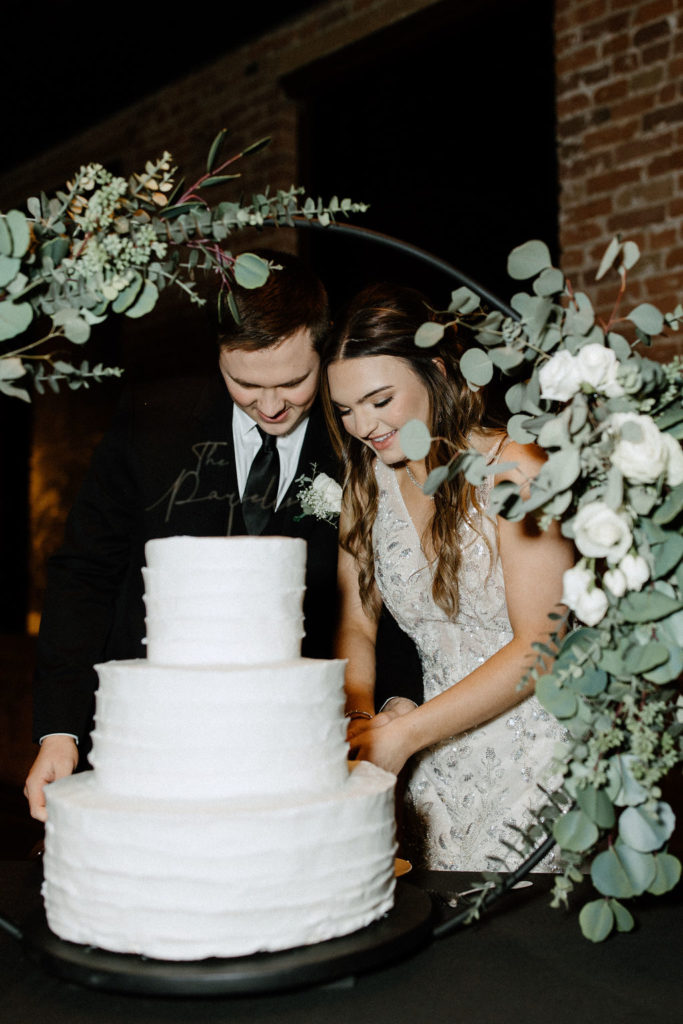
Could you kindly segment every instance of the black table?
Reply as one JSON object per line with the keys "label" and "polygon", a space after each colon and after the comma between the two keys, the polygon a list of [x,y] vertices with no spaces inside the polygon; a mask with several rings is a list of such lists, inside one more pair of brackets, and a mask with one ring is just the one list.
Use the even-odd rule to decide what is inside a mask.
{"label": "black table", "polygon": [[[560,1024],[678,1024],[683,1017],[680,1001],[683,966],[683,918],[680,893],[658,898],[641,898],[631,906],[640,925],[636,931],[594,945],[581,936],[576,915],[549,907],[550,877],[532,875],[533,885],[510,893],[476,923],[429,944],[403,961],[332,985],[279,994],[203,999],[129,996],[91,990],[50,975],[27,958],[19,941],[0,931],[0,1023],[5,1024],[155,1024],[289,1024],[437,1024],[441,1022],[469,1024],[532,1024],[537,1021]],[[20,924],[39,908],[40,861],[0,863],[0,913]],[[466,888],[472,876],[433,872],[412,872],[401,884],[416,884],[430,890],[443,891]],[[453,913],[442,908],[437,912],[444,917]]]}

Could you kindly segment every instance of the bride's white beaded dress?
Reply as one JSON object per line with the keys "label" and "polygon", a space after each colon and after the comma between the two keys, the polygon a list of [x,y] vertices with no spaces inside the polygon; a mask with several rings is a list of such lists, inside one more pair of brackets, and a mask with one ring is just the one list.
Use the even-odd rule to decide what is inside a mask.
{"label": "bride's white beaded dress", "polygon": [[[549,783],[546,770],[556,743],[565,734],[558,721],[532,696],[482,726],[429,747],[412,758],[403,819],[409,857],[431,869],[456,870],[501,869],[500,857],[512,868],[516,860],[501,840],[515,841],[516,835],[509,822],[523,828],[530,820],[530,809],[544,797],[535,783]],[[403,501],[395,471],[378,460],[374,463],[380,498],[373,533],[376,581],[383,600],[403,630],[415,640],[423,666],[425,702],[458,682],[502,648],[512,638],[494,520],[486,513],[493,476],[476,492],[482,511],[476,530],[465,524],[459,537],[464,555],[459,581],[459,609],[453,621],[432,599],[432,574],[415,527]],[[548,870],[553,867],[546,858],[535,870]]]}

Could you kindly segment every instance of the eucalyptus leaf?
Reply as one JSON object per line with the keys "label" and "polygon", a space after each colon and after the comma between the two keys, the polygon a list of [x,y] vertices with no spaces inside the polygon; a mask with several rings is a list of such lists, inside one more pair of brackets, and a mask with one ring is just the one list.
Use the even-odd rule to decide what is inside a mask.
{"label": "eucalyptus leaf", "polygon": [[620,899],[633,897],[645,891],[653,882],[656,872],[654,856],[634,850],[628,846],[618,841],[594,858],[591,869],[591,878],[596,889],[604,895]]}
{"label": "eucalyptus leaf", "polygon": [[200,187],[204,188],[222,184],[226,182],[240,178],[241,174],[237,173],[235,174],[224,174],[212,176],[206,179],[202,182]]}
{"label": "eucalyptus leaf", "polygon": [[64,333],[66,338],[74,344],[83,344],[88,341],[90,334],[90,327],[88,323],[79,316],[74,316],[66,320],[64,324]]}
{"label": "eucalyptus leaf", "polygon": [[604,692],[607,686],[608,678],[607,674],[604,670],[597,668],[585,668],[576,678],[572,679],[571,684],[572,690],[588,697],[595,697]]}
{"label": "eucalyptus leaf", "polygon": [[478,387],[488,384],[492,378],[493,374],[493,365],[489,356],[483,349],[475,348],[471,348],[464,353],[460,360],[460,369],[467,382]]}
{"label": "eucalyptus leaf", "polygon": [[[565,316],[565,331],[576,336],[585,336],[594,327],[595,315],[590,298],[584,292],[576,292],[567,308]],[[586,339],[582,339],[582,344],[586,343]]]}
{"label": "eucalyptus leaf", "polygon": [[618,238],[614,237],[610,242],[603,256],[596,275],[596,280],[600,280],[613,265],[621,249],[621,244]]}
{"label": "eucalyptus leaf", "polygon": [[629,806],[621,814],[619,820],[619,834],[622,840],[630,847],[641,852],[652,852],[657,850],[670,838],[675,826],[675,817],[669,805],[663,802],[658,802],[653,809],[647,806]]}
{"label": "eucalyptus leaf", "polygon": [[609,905],[613,913],[618,932],[628,932],[633,929],[635,922],[631,912],[618,901],[614,899],[609,899]]}
{"label": "eucalyptus leaf", "polygon": [[21,211],[15,210],[10,210],[6,215],[7,224],[12,238],[12,256],[16,258],[20,258],[24,256],[28,249],[30,242],[30,228],[26,217]]}
{"label": "eucalyptus leaf", "polygon": [[400,430],[399,434],[400,446],[407,459],[418,460],[425,458],[431,448],[431,435],[426,425],[421,420],[410,420]]}
{"label": "eucalyptus leaf", "polygon": [[666,645],[657,641],[652,641],[641,645],[634,645],[628,653],[628,665],[631,671],[635,675],[642,674],[651,670],[667,661],[669,657],[669,652]]}
{"label": "eucalyptus leaf", "polygon": [[228,132],[228,129],[222,128],[215,137],[210,147],[207,157],[206,169],[210,173],[215,165],[216,159]]}
{"label": "eucalyptus leaf", "polygon": [[681,875],[681,862],[673,855],[666,852],[656,853],[654,858],[656,867],[656,871],[654,879],[647,889],[648,892],[657,895],[662,895],[674,888],[679,882]]}
{"label": "eucalyptus leaf", "polygon": [[638,261],[640,257],[640,250],[637,244],[632,241],[626,241],[623,245],[623,249],[622,266],[627,270],[631,269]]}
{"label": "eucalyptus leaf", "polygon": [[253,253],[242,253],[236,257],[233,269],[235,278],[238,285],[247,289],[253,289],[261,287],[266,281],[269,275],[269,269],[268,264],[265,260]]}
{"label": "eucalyptus leaf", "polygon": [[619,609],[623,617],[627,622],[638,623],[644,623],[660,619],[672,614],[683,607],[683,601],[679,598],[674,598],[655,590],[627,593],[621,600]]}
{"label": "eucalyptus leaf", "polygon": [[8,257],[12,256],[13,243],[12,238],[7,221],[4,215],[0,215],[0,254]]}
{"label": "eucalyptus leaf", "polygon": [[683,509],[683,484],[680,484],[673,489],[662,504],[656,510],[653,515],[653,520],[655,524],[662,525],[669,523],[678,516]]}
{"label": "eucalyptus leaf", "polygon": [[618,806],[636,806],[644,802],[648,796],[648,792],[644,787],[635,777],[633,773],[633,765],[639,761],[633,754],[621,754],[611,759],[611,764],[617,775],[619,788],[612,797],[614,803]]}
{"label": "eucalyptus leaf", "polygon": [[471,313],[478,309],[481,303],[480,297],[465,285],[451,292],[451,300],[449,306],[449,310],[459,312],[466,315]]}
{"label": "eucalyptus leaf", "polygon": [[668,659],[658,666],[643,673],[643,677],[648,681],[656,684],[661,685],[678,680],[683,672],[683,648],[680,641],[683,632],[679,630],[678,637],[678,641],[667,645],[668,655]]}
{"label": "eucalyptus leaf", "polygon": [[608,332],[607,337],[607,346],[612,349],[619,360],[624,361],[631,356],[631,347],[627,339],[621,335],[615,332]]}
{"label": "eucalyptus leaf", "polygon": [[590,849],[598,839],[599,833],[596,823],[580,808],[569,811],[556,820],[553,826],[553,834],[557,842],[562,849],[577,852],[583,852]]}
{"label": "eucalyptus leaf", "polygon": [[579,923],[583,936],[593,942],[601,942],[610,934],[614,925],[614,915],[609,903],[605,898],[585,903],[579,914]]}
{"label": "eucalyptus leaf", "polygon": [[577,801],[582,811],[600,828],[610,828],[615,824],[616,818],[613,804],[605,790],[591,784],[577,790]]}
{"label": "eucalyptus leaf", "polygon": [[27,371],[23,362],[20,358],[15,356],[11,357],[0,357],[0,379],[5,380],[17,379],[25,375]]}
{"label": "eucalyptus leaf", "polygon": [[143,277],[139,272],[135,271],[130,282],[117,296],[112,304],[112,310],[117,313],[123,313],[133,305],[141,291],[143,286]]}
{"label": "eucalyptus leaf", "polygon": [[533,283],[533,290],[537,295],[547,297],[560,293],[564,290],[565,280],[564,275],[561,270],[550,267],[546,267]]}
{"label": "eucalyptus leaf", "polygon": [[139,318],[150,312],[154,307],[158,298],[158,290],[155,284],[150,281],[146,281],[141,293],[133,306],[126,310],[126,316],[133,318]]}
{"label": "eucalyptus leaf", "polygon": [[433,495],[438,489],[449,477],[449,468],[446,466],[439,466],[432,470],[428,475],[423,488],[423,492],[427,495]]}
{"label": "eucalyptus leaf", "polygon": [[493,364],[506,373],[520,365],[524,360],[524,354],[521,350],[513,348],[509,346],[501,346],[491,350],[490,354],[490,358]]}
{"label": "eucalyptus leaf", "polygon": [[538,680],[536,686],[536,696],[543,707],[558,719],[569,718],[576,714],[577,706],[577,697],[569,690],[561,687],[557,679],[550,675],[543,675]]}
{"label": "eucalyptus leaf", "polygon": [[444,332],[444,325],[433,322],[425,322],[417,330],[415,336],[415,342],[416,346],[423,348],[431,347],[436,344],[443,338]]}
{"label": "eucalyptus leaf", "polygon": [[0,288],[4,288],[16,277],[20,270],[21,266],[21,259],[0,254]]}
{"label": "eucalyptus leaf", "polygon": [[23,333],[29,326],[33,318],[33,309],[28,302],[16,303],[10,300],[0,301],[0,342],[15,337]]}
{"label": "eucalyptus leaf", "polygon": [[526,425],[534,422],[525,414],[515,414],[507,421],[507,433],[510,438],[520,444],[528,444],[533,442],[537,439],[535,434],[526,429]]}
{"label": "eucalyptus leaf", "polygon": [[513,249],[509,255],[507,263],[508,275],[516,280],[524,280],[535,276],[545,269],[552,266],[552,262],[549,249],[544,242],[537,240],[531,240]]}
{"label": "eucalyptus leaf", "polygon": [[647,335],[654,336],[659,335],[663,329],[664,325],[664,319],[662,313],[653,305],[649,303],[641,303],[625,317],[635,324],[638,329]]}

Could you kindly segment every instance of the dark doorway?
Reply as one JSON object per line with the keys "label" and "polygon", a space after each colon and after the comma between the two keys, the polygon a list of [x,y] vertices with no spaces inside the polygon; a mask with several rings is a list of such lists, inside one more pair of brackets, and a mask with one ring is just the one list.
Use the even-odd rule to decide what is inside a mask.
{"label": "dark doorway", "polygon": [[[556,256],[558,227],[555,140],[552,4],[546,0],[481,0],[477,3],[440,3],[292,75],[284,85],[302,104],[301,179],[312,194],[348,196],[371,204],[367,214],[354,218],[360,224],[403,239],[449,262],[507,302],[513,290],[505,271],[508,251],[531,237],[543,238]],[[369,280],[388,279],[421,287],[438,306],[446,307],[453,284],[447,277],[387,249],[319,231],[302,233],[302,247],[328,284],[336,306]]]}

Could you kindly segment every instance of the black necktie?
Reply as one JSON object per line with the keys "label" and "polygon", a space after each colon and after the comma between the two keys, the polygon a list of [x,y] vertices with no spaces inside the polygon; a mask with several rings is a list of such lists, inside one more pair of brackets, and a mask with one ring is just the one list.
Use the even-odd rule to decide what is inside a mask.
{"label": "black necktie", "polygon": [[262,440],[262,444],[251,465],[242,498],[242,508],[243,516],[248,533],[255,535],[264,533],[277,502],[280,467],[276,436],[264,432],[261,428],[257,427]]}

